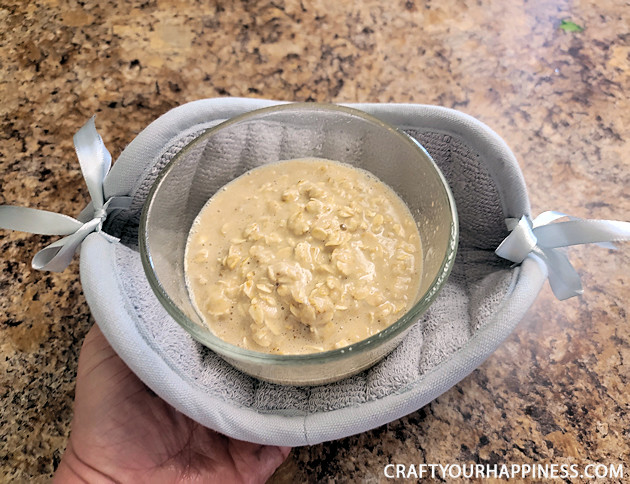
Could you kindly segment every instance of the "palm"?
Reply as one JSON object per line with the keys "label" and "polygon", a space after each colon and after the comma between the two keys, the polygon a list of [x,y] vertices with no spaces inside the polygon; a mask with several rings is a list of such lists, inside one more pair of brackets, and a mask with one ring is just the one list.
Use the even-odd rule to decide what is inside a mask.
{"label": "palm", "polygon": [[198,424],[174,409],[150,391],[129,369],[109,345],[96,325],[87,335],[79,360],[73,426],[68,448],[80,461],[117,481],[128,482],[177,482],[210,482],[217,480],[232,482],[264,482],[287,456],[290,449],[253,444],[228,438]]}

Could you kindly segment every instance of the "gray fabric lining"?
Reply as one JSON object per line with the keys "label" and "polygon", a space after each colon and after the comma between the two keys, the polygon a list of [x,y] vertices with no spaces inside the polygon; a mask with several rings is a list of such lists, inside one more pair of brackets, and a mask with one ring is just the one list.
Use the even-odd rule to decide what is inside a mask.
{"label": "gray fabric lining", "polygon": [[494,250],[507,235],[499,193],[486,165],[481,162],[480,155],[459,138],[452,135],[427,131],[407,130],[408,133],[422,144],[436,162],[447,180],[455,197],[459,216],[460,236],[460,247],[466,248],[471,247],[488,250]]}

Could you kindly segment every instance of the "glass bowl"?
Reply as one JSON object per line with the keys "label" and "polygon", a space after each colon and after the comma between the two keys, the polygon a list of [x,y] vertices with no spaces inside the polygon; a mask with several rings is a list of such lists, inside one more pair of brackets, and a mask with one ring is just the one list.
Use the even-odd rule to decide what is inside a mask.
{"label": "glass bowl", "polygon": [[[452,194],[442,174],[426,150],[410,136],[361,111],[340,106],[314,103],[296,103],[275,106],[245,113],[207,130],[181,150],[162,171],[149,192],[141,217],[139,239],[142,262],[150,285],[161,303],[175,320],[198,341],[218,354],[239,370],[260,379],[280,384],[313,385],[331,382],[356,374],[380,360],[396,347],[434,299],[445,282],[454,262],[458,237],[457,212]],[[322,158],[346,163],[369,171],[394,190],[407,205],[417,224],[423,247],[423,269],[417,301],[403,316],[390,326],[369,338],[343,348],[319,353],[295,355],[278,355],[254,351],[235,346],[215,336],[194,309],[185,283],[184,256],[187,239],[192,223],[209,198],[224,185],[245,172],[260,165],[297,158]]]}

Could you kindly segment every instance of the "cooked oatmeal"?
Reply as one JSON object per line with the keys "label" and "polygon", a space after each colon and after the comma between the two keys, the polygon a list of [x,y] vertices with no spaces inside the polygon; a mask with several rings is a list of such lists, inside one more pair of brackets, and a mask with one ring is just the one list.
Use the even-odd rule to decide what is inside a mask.
{"label": "cooked oatmeal", "polygon": [[369,337],[395,322],[416,301],[421,273],[421,242],[415,222],[405,205],[391,189],[367,172],[348,165],[321,159],[299,159],[265,165],[248,172],[222,188],[204,206],[193,224],[186,247],[185,270],[189,292],[199,314],[218,337],[233,344],[253,350],[281,354],[299,354],[325,351],[346,346]]}

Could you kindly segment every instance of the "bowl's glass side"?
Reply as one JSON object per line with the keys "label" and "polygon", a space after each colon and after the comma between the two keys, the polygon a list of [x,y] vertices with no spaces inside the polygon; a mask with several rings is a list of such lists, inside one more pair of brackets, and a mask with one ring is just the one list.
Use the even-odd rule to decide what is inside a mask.
{"label": "bowl's glass side", "polygon": [[[154,290],[171,315],[201,342],[228,358],[237,366],[261,378],[288,383],[291,364],[296,366],[297,378],[305,383],[317,375],[309,375],[305,367],[343,359],[345,367],[364,368],[368,359],[371,364],[392,349],[390,341],[397,340],[428,306],[452,265],[457,235],[454,204],[440,172],[424,149],[407,136],[373,118],[351,109],[313,104],[298,104],[264,109],[234,119],[209,130],[179,153],[163,171],[149,194],[141,223],[141,250],[148,277]],[[234,178],[257,166],[282,160],[310,157],[323,158],[344,162],[371,172],[395,191],[407,205],[416,221],[423,242],[424,260],[421,287],[417,303],[403,318],[382,333],[345,349],[310,355],[277,356],[254,352],[233,346],[214,336],[203,323],[191,304],[185,283],[184,258],[186,240],[194,219],[207,200],[219,189]]]}
{"label": "bowl's glass side", "polygon": [[[184,314],[201,328],[205,326],[192,306],[185,284],[183,255],[185,250],[187,235],[199,210],[203,206],[202,195],[191,191],[196,172],[199,167],[205,142],[191,144],[179,157],[183,162],[169,165],[155,183],[145,205],[141,222],[140,247],[145,267],[150,264],[147,274],[152,287],[161,301],[179,323]],[[181,309],[182,314],[173,314],[175,309]]]}

